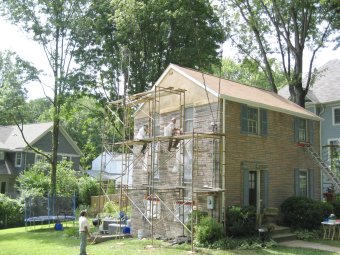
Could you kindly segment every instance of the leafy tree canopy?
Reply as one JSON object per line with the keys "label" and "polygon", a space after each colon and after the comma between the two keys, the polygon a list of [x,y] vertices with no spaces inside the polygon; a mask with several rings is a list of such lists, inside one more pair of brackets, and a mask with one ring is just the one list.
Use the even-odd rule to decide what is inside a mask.
{"label": "leafy tree canopy", "polygon": [[[292,1],[280,0],[267,1],[261,0],[227,0],[225,8],[225,16],[226,20],[228,37],[239,50],[240,54],[257,62],[265,74],[272,91],[277,92],[278,84],[273,72],[272,59],[279,59],[285,76],[286,82],[289,86],[292,101],[304,107],[305,101],[305,97],[312,83],[313,73],[313,65],[316,54],[320,48],[325,47],[326,43],[331,39],[334,28],[334,23],[336,14],[334,10],[316,0],[296,0]],[[302,84],[304,54],[307,48],[312,52],[312,57],[308,63],[307,78],[306,84]]]}

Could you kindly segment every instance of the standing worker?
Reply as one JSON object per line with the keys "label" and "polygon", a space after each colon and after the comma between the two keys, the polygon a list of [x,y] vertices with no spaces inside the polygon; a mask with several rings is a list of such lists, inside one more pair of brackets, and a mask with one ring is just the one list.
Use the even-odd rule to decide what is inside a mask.
{"label": "standing worker", "polygon": [[[164,136],[172,136],[181,134],[181,130],[180,129],[175,127],[176,122],[176,118],[174,116],[171,120],[171,121],[164,129]],[[170,139],[169,142],[168,151],[172,151],[171,150],[172,147],[177,148],[177,146],[180,140],[178,139]]]}
{"label": "standing worker", "polygon": [[[142,140],[145,139],[148,133],[148,124],[144,124],[139,130],[135,138],[138,140]],[[147,143],[144,143],[142,148],[141,153],[145,154],[145,151],[147,147]]]}
{"label": "standing worker", "polygon": [[89,224],[86,217],[87,217],[87,212],[88,211],[85,210],[81,211],[79,219],[79,227],[80,245],[80,255],[87,255],[86,251],[87,241],[87,237],[91,238],[91,235],[89,231]]}

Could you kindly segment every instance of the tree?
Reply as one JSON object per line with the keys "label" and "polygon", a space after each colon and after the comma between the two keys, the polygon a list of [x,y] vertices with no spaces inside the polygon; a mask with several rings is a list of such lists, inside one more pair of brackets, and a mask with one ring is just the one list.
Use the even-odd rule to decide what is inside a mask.
{"label": "tree", "polygon": [[[304,107],[305,103],[305,97],[313,81],[313,65],[316,54],[320,48],[324,47],[329,39],[332,32],[332,26],[334,19],[335,13],[327,8],[317,0],[296,0],[292,1],[280,0],[273,0],[269,1],[259,0],[228,0],[225,16],[227,20],[227,27],[228,37],[239,50],[240,53],[258,63],[261,67],[266,75],[272,91],[277,92],[277,82],[274,76],[272,65],[272,59],[280,58],[283,72],[290,91],[292,101]],[[312,56],[310,60],[307,75],[306,84],[302,84],[304,54],[307,48],[312,52]]]}
{"label": "tree", "polygon": [[14,52],[7,51],[3,52],[0,52],[0,110],[1,114],[0,125],[9,125],[17,123],[26,118],[28,114],[27,115],[25,104],[27,90],[23,87],[33,81],[37,81],[39,72],[32,64],[22,59],[16,54]]}
{"label": "tree", "polygon": [[7,18],[15,24],[23,29],[28,35],[32,35],[34,40],[38,42],[43,48],[54,78],[54,84],[50,86],[53,91],[53,98],[49,98],[53,105],[53,120],[52,143],[52,155],[44,155],[51,164],[51,184],[52,194],[55,194],[56,190],[57,157],[58,145],[58,140],[60,120],[60,112],[61,106],[66,97],[72,90],[72,85],[68,79],[72,64],[74,44],[72,40],[71,33],[78,24],[79,18],[83,15],[86,10],[87,4],[87,0],[61,0],[49,1],[29,0],[23,1],[10,0],[2,2],[2,8]]}
{"label": "tree", "polygon": [[[213,72],[216,76],[220,76],[222,78],[231,80],[257,87],[266,89],[270,89],[270,85],[262,69],[257,65],[259,64],[249,59],[245,59],[242,61],[240,63],[230,58],[223,58],[222,61],[222,68],[218,67],[214,68]],[[280,69],[279,63],[273,63],[274,76],[275,76],[277,82],[277,86],[281,87],[285,85],[285,79],[283,73]]]}
{"label": "tree", "polygon": [[[46,196],[51,190],[50,180],[51,170],[51,164],[43,162],[38,162],[28,169],[21,173],[17,179],[18,186],[17,187],[21,195],[25,197],[34,196]],[[63,194],[63,196],[72,196],[73,194],[78,192],[78,185],[77,174],[75,170],[70,171],[72,167],[70,162],[63,161],[58,164],[57,172],[58,180],[57,178],[56,188],[57,194]]]}
{"label": "tree", "polygon": [[[136,0],[128,0],[124,1],[118,0],[101,0],[92,3],[85,21],[81,22],[84,26],[79,30],[77,36],[79,45],[77,53],[77,61],[81,65],[82,77],[94,70],[96,77],[103,88],[113,87],[112,93],[107,94],[110,100],[115,99],[126,90],[127,93],[137,93],[149,89],[169,64],[174,63],[189,67],[211,70],[212,64],[220,64],[218,53],[219,45],[224,39],[224,33],[216,13],[208,0],[198,0],[194,2],[183,0],[160,0],[156,1]],[[120,81],[123,76],[124,86]]]}

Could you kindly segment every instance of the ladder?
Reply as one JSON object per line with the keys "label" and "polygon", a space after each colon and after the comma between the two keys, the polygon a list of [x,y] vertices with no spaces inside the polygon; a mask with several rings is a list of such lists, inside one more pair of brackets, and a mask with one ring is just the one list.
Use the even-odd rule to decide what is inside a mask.
{"label": "ladder", "polygon": [[321,168],[322,172],[326,174],[330,179],[334,186],[335,190],[336,190],[340,191],[340,180],[339,176],[332,171],[330,167],[320,158],[319,154],[315,152],[313,148],[310,144],[307,144],[303,146],[304,148],[310,155],[319,165]]}

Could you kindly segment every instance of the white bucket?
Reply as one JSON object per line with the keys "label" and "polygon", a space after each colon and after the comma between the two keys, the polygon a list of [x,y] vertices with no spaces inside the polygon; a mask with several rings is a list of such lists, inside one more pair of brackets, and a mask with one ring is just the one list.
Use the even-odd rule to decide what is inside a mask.
{"label": "white bucket", "polygon": [[138,239],[142,239],[144,236],[144,230],[142,229],[138,229]]}

